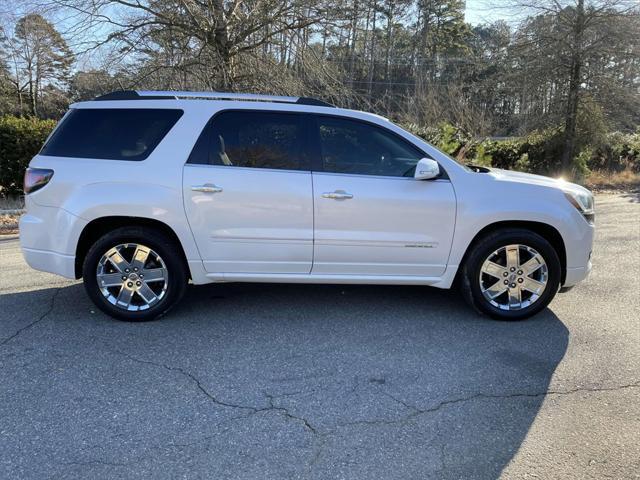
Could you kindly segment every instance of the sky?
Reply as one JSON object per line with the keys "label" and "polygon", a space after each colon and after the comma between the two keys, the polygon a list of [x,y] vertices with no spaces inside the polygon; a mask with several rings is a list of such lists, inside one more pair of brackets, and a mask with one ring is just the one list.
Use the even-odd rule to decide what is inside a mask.
{"label": "sky", "polygon": [[519,15],[516,7],[507,8],[503,7],[501,8],[497,6],[500,1],[482,0],[466,0],[465,20],[469,23],[476,25],[482,23],[491,23],[500,20],[511,22],[515,20]]}

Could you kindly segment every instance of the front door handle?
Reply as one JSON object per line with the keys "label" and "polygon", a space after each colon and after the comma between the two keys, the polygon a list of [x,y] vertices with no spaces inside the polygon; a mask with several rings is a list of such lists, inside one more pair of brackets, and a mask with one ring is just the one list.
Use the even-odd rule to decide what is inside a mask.
{"label": "front door handle", "polygon": [[195,192],[212,193],[219,193],[223,191],[223,189],[213,184],[207,183],[208,184],[200,185],[192,185],[191,190]]}
{"label": "front door handle", "polygon": [[322,196],[324,198],[340,200],[348,199],[352,199],[353,195],[343,190],[335,190],[337,191],[323,193]]}

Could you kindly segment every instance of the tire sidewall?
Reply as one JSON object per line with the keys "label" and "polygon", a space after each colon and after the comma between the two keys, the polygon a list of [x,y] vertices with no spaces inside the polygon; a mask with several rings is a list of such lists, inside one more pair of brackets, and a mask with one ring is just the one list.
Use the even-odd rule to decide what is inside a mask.
{"label": "tire sidewall", "polygon": [[[557,253],[550,243],[538,234],[524,230],[511,230],[494,233],[477,244],[465,265],[464,280],[467,288],[470,292],[474,306],[481,312],[499,320],[522,320],[534,315],[544,309],[550,302],[558,291],[561,278],[561,265]],[[548,266],[548,279],[546,288],[541,297],[530,306],[524,309],[511,311],[502,310],[490,304],[484,297],[481,290],[480,279],[481,266],[491,253],[502,247],[511,244],[519,244],[533,248],[542,256]]]}
{"label": "tire sidewall", "polygon": [[[118,319],[132,322],[153,320],[163,315],[183,296],[187,281],[187,275],[184,263],[177,250],[174,242],[161,232],[154,229],[129,227],[123,227],[108,233],[95,242],[86,255],[83,265],[83,281],[87,293],[97,307],[109,315]],[[158,253],[164,262],[168,273],[168,282],[166,294],[158,303],[143,311],[126,311],[111,304],[101,293],[96,276],[98,263],[104,254],[110,249],[118,245],[127,243],[138,243],[146,246]]]}

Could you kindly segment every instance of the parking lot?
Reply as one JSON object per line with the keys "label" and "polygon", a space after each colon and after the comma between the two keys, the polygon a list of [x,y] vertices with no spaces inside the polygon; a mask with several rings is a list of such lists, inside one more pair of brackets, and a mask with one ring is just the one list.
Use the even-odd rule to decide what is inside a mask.
{"label": "parking lot", "polygon": [[457,292],[419,287],[242,284],[190,286],[184,301],[163,320],[140,324],[117,322],[96,311],[79,283],[29,269],[21,258],[17,239],[0,239],[0,478],[97,478],[324,479],[527,478],[640,478],[640,197],[637,193],[597,196],[597,231],[593,271],[588,281],[560,296],[540,315],[524,322],[506,323],[479,317],[464,304]]}

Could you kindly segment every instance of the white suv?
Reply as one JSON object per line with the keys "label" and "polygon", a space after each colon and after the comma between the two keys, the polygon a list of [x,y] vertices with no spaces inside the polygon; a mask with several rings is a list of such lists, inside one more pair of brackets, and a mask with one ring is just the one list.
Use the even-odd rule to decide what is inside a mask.
{"label": "white suv", "polygon": [[20,240],[25,258],[31,267],[71,278],[84,278],[85,290],[98,307],[119,320],[150,320],[164,313],[182,297],[189,279],[195,284],[214,282],[269,282],[403,284],[449,288],[458,279],[465,298],[479,311],[499,319],[522,319],[543,309],[561,287],[567,289],[588,276],[594,230],[593,198],[589,191],[574,184],[535,175],[460,165],[435,148],[378,115],[337,108],[310,98],[218,93],[126,91],[114,93],[73,105],[30,165],[25,175],[26,213],[20,220]]}

